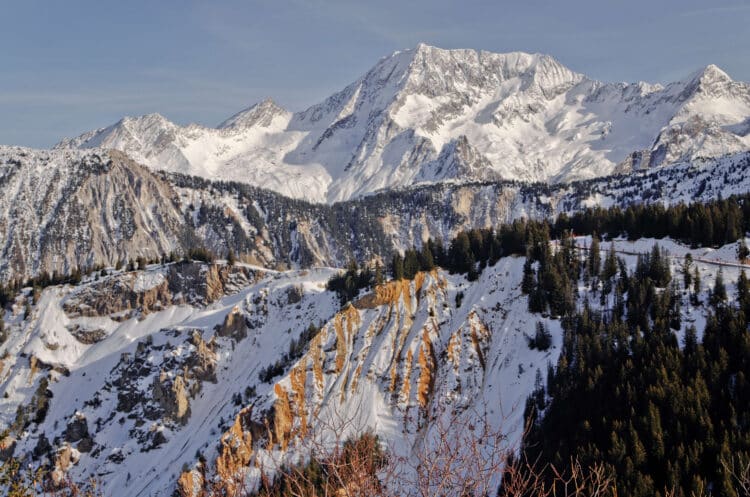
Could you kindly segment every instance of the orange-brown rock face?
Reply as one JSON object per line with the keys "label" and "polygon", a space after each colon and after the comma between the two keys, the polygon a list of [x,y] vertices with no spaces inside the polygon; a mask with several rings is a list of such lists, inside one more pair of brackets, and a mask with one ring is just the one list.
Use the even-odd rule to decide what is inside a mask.
{"label": "orange-brown rock face", "polygon": [[275,440],[280,444],[284,451],[287,447],[292,433],[293,421],[293,416],[290,404],[289,396],[287,392],[280,384],[276,384],[274,389],[277,399],[274,405],[274,420],[273,424]]}
{"label": "orange-brown rock face", "polygon": [[334,318],[333,326],[336,334],[336,350],[335,369],[336,373],[341,373],[348,351],[348,343],[352,336],[356,327],[361,323],[359,312],[354,306],[348,306],[337,314]]}
{"label": "orange-brown rock face", "polygon": [[434,351],[427,330],[424,330],[422,337],[422,344],[419,350],[418,362],[420,367],[420,373],[417,390],[417,399],[420,405],[423,409],[427,407],[434,386],[436,363]]}
{"label": "orange-brown rock face", "polygon": [[252,408],[248,407],[239,412],[229,430],[222,435],[220,442],[221,447],[216,462],[216,474],[226,491],[226,495],[235,495],[235,491],[242,487],[241,479],[245,469],[250,462],[253,453],[252,442],[252,436],[248,428]]}
{"label": "orange-brown rock face", "polygon": [[300,419],[299,433],[303,438],[307,432],[307,423],[306,394],[307,364],[307,359],[303,358],[300,362],[300,364],[293,369],[290,375],[292,389],[294,393],[294,399],[296,410]]}
{"label": "orange-brown rock face", "polygon": [[180,497],[197,497],[203,494],[204,488],[206,483],[203,474],[196,469],[183,472],[178,479],[177,484],[177,492]]}
{"label": "orange-brown rock face", "polygon": [[[455,302],[446,278],[435,271],[416,275],[414,280],[393,281],[375,288],[373,292],[336,313],[310,341],[306,352],[297,362],[286,365],[286,374],[275,384],[264,405],[265,415],[244,425],[238,421],[221,439],[220,455],[209,481],[219,480],[230,486],[238,484],[236,477],[253,465],[252,439],[256,440],[255,452],[292,451],[305,446],[304,438],[324,427],[326,419],[358,417],[363,400],[358,396],[381,393],[382,404],[377,407],[404,423],[404,433],[416,433],[428,423],[441,398],[462,403],[469,402],[484,373],[491,332],[481,313],[473,310],[459,314],[461,322],[451,322],[456,315]],[[236,308],[227,317],[222,326],[228,336],[241,326],[242,312]],[[181,484],[192,488],[200,485],[195,469],[191,475],[183,474]],[[368,423],[368,411],[354,422]],[[257,430],[252,437],[249,431],[265,425],[265,430]]]}

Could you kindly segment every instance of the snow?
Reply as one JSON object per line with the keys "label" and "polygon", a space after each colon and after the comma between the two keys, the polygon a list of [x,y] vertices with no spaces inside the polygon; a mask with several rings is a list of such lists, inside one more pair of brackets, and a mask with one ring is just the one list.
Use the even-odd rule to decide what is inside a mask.
{"label": "snow", "polygon": [[[324,289],[335,268],[264,272],[263,279],[209,305],[172,305],[152,313],[126,311],[106,316],[71,316],[63,309],[96,282],[46,288],[24,316],[31,292],[28,288],[5,317],[10,338],[0,346],[0,427],[12,424],[18,406],[30,402],[42,377],[48,375],[53,396],[46,420],[20,437],[18,451],[31,451],[43,432],[50,440],[59,439],[72,416],[85,416],[99,451],[78,454],[72,477],[106,476],[104,492],[126,496],[170,494],[180,467],[193,465],[199,452],[214,461],[217,441],[242,406],[253,404],[253,419],[258,423],[278,399],[274,386],[292,390],[292,368],[309,368],[309,355],[293,362],[272,383],[260,383],[258,373],[287,354],[290,342],[311,324],[322,325],[323,379],[306,380],[304,403],[311,417],[334,420],[343,412],[352,418],[345,436],[371,429],[393,450],[406,456],[436,433],[435,418],[472,422],[486,415],[511,449],[518,447],[524,429],[523,410],[539,370],[543,381],[549,364],[556,364],[563,343],[560,321],[527,312],[527,298],[520,293],[523,258],[505,257],[474,281],[440,271],[427,275],[420,290],[413,281],[397,302],[355,310],[358,321],[344,334],[345,352],[338,370],[337,297]],[[177,125],[157,114],[131,118],[63,143],[53,152],[0,146],[0,179],[9,185],[0,206],[4,229],[28,233],[55,224],[54,208],[42,219],[21,216],[38,201],[33,191],[49,191],[44,202],[60,202],[64,186],[83,177],[80,163],[99,163],[100,146],[120,149],[152,168],[260,185],[293,197],[329,202],[420,183],[513,179],[560,182],[628,171],[627,157],[642,151],[664,167],[570,185],[536,186],[544,192],[527,201],[523,185],[475,185],[469,197],[438,192],[473,223],[497,224],[492,205],[509,190],[508,218],[531,217],[642,202],[673,204],[748,192],[749,153],[750,139],[746,131],[750,107],[748,84],[735,82],[713,65],[683,81],[667,85],[601,83],[572,72],[547,55],[519,53],[497,54],[467,50],[446,51],[423,45],[383,59],[357,81],[305,112],[292,114],[268,100],[237,113],[216,128]],[[204,381],[190,403],[191,414],[185,427],[161,417],[144,422],[117,411],[119,372],[126,358],[145,348],[144,364],[172,379],[197,349],[191,338],[195,331],[215,346],[217,382]],[[731,294],[743,265],[736,260],[736,243],[718,248],[691,249],[671,239],[615,240],[611,242],[630,269],[656,242],[668,251],[675,278],[686,254],[691,253],[703,281],[702,301],[720,270]],[[270,215],[258,199],[243,206],[235,194],[176,187],[183,213],[196,217],[203,203],[220,207],[249,236],[259,235],[242,212],[252,206],[263,219]],[[404,222],[395,213],[379,223],[401,249],[428,234],[427,221]],[[154,266],[123,276],[139,294],[166,282],[164,267]],[[417,358],[427,350],[441,352],[432,366],[432,394],[423,406],[417,395],[424,367]],[[237,341],[216,334],[217,328],[234,311],[250,324],[247,338]],[[299,460],[307,454],[293,442],[287,454],[274,447],[258,447],[254,456],[264,462]],[[693,307],[684,300],[680,344],[689,323],[702,332],[707,312],[704,306]],[[540,321],[552,332],[552,346],[548,351],[530,350],[527,340]],[[133,381],[146,403],[157,375],[152,372]],[[145,447],[138,437],[159,431],[168,441],[156,448]],[[258,395],[234,406],[232,396],[254,386]],[[93,344],[79,341],[75,330],[101,334]],[[438,218],[437,234],[446,235],[454,228]],[[300,232],[291,232],[292,250],[298,249]],[[288,300],[299,288],[303,294],[299,303]],[[246,478],[251,485],[258,472],[250,469]],[[590,246],[589,237],[578,237],[578,245]],[[580,285],[582,300],[591,290]]]}
{"label": "snow", "polygon": [[[406,186],[418,181],[479,180],[491,177],[528,181],[561,182],[598,177],[626,169],[633,152],[653,152],[652,165],[662,166],[703,156],[712,157],[750,149],[750,135],[742,132],[750,114],[750,85],[733,81],[717,67],[711,65],[681,81],[663,87],[644,83],[603,83],[572,72],[548,55],[519,53],[498,54],[471,50],[444,50],[421,44],[415,49],[397,52],[380,60],[370,71],[338,93],[304,111],[292,114],[268,100],[242,111],[215,128],[192,125],[181,127],[156,114],[124,119],[110,127],[62,141],[57,147],[104,147],[120,149],[151,168],[221,180],[241,181],[314,202],[332,202],[364,195],[381,189]],[[436,159],[446,145],[462,136],[485,162],[479,170],[448,177],[430,174],[428,164]]]}
{"label": "snow", "polygon": [[[281,272],[270,272],[261,280],[204,307],[181,305],[119,321],[106,317],[68,317],[61,306],[94,282],[45,289],[26,320],[6,320],[13,333],[0,350],[7,353],[0,376],[0,424],[9,425],[19,404],[29,402],[42,375],[31,368],[30,356],[59,368],[50,373],[51,406],[43,425],[33,428],[19,440],[19,451],[32,450],[42,432],[51,440],[62,435],[72,415],[84,415],[99,451],[80,454],[80,461],[71,469],[74,479],[94,474],[104,476],[105,492],[128,496],[170,493],[181,467],[194,465],[198,451],[213,462],[218,439],[246,402],[254,403],[253,416],[256,422],[277,399],[274,384],[292,392],[290,371],[304,363],[311,369],[310,357],[289,364],[285,373],[270,383],[259,382],[258,372],[287,353],[290,341],[311,324],[322,324],[323,380],[306,380],[305,403],[312,419],[336,421],[345,412],[351,421],[345,436],[370,430],[378,434],[389,449],[409,457],[413,448],[434,436],[438,425],[421,421],[424,416],[461,423],[475,423],[487,416],[492,428],[506,434],[507,449],[517,450],[524,429],[523,414],[525,400],[533,390],[538,370],[543,382],[549,365],[556,364],[563,343],[560,321],[527,312],[528,300],[519,290],[524,258],[504,257],[494,266],[486,268],[476,282],[440,271],[426,275],[420,291],[410,282],[408,295],[393,304],[359,308],[357,322],[347,339],[341,372],[335,371],[337,297],[324,289],[326,280],[337,270],[328,268]],[[217,382],[203,382],[198,394],[190,400],[191,414],[185,427],[159,418],[140,426],[126,415],[117,413],[118,389],[110,390],[125,353],[131,357],[147,342],[147,362],[158,370],[173,361],[184,361],[196,350],[189,337],[199,329],[205,341],[216,340]],[[704,281],[702,300],[720,269],[731,293],[741,268],[735,259],[736,243],[716,249],[691,249],[669,239],[613,240],[613,244],[632,270],[639,253],[648,252],[656,242],[670,253],[673,277],[679,278],[683,255],[691,253]],[[417,359],[427,338],[439,358],[434,367],[434,385],[426,408],[421,407],[416,396],[422,371]],[[237,342],[213,334],[230,312],[239,312],[252,324],[246,338]],[[305,457],[304,446],[287,452],[257,447],[255,457],[268,463]],[[106,333],[99,342],[88,345],[78,342],[67,329],[71,324],[103,329]],[[682,307],[683,329],[677,334],[682,344],[685,327],[693,323],[701,333],[707,309],[686,305]],[[527,342],[540,321],[552,334],[552,346],[547,351],[531,350]],[[136,273],[132,285],[145,290],[162,281],[158,267]],[[146,451],[136,434],[162,432],[168,442]],[[231,398],[252,385],[258,396],[235,406]],[[139,391],[150,392],[153,376],[146,376],[136,381]],[[287,303],[289,289],[301,288],[303,298],[296,304]],[[396,363],[399,379],[395,393],[389,392],[391,372]],[[577,245],[590,246],[589,237],[578,237]],[[257,472],[251,469],[246,475],[251,485]],[[580,286],[582,300],[590,289]],[[457,307],[456,295],[463,293],[461,305]],[[601,249],[606,252],[610,242],[605,240]],[[170,377],[180,370],[165,370]],[[598,306],[598,298],[591,298],[592,306]],[[321,432],[331,440],[331,432]]]}
{"label": "snow", "polygon": [[166,280],[164,274],[160,271],[152,271],[139,272],[136,276],[133,286],[133,290],[138,293],[141,293],[147,291],[160,285]]}

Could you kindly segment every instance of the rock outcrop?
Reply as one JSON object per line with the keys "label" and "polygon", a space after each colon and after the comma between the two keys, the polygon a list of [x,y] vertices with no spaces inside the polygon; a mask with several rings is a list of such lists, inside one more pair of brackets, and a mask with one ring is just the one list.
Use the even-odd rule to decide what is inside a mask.
{"label": "rock outcrop", "polygon": [[[63,308],[69,317],[98,317],[107,316],[118,321],[127,319],[137,314],[145,315],[178,304],[188,304],[202,306],[214,302],[220,298],[238,291],[262,276],[265,272],[238,265],[210,264],[198,262],[180,262],[143,271],[134,271],[114,274],[82,287],[65,300]],[[96,330],[83,330],[79,327],[70,331],[80,336],[82,341],[96,341],[97,335]]]}
{"label": "rock outcrop", "polygon": [[230,337],[235,340],[239,341],[247,337],[248,329],[246,320],[239,307],[235,306],[230,313],[228,313],[222,325],[217,329],[216,334],[222,337]]}
{"label": "rock outcrop", "polygon": [[171,377],[163,372],[159,376],[154,378],[152,390],[152,397],[164,411],[166,418],[184,425],[187,421],[190,415],[190,411],[189,398],[186,385],[186,380],[181,376]]}

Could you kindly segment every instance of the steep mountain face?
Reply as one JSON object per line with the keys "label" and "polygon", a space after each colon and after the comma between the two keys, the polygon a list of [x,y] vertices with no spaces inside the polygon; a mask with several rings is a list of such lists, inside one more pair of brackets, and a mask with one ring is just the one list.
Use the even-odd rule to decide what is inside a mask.
{"label": "steep mountain face", "polygon": [[750,117],[750,85],[734,81],[714,65],[669,86],[597,82],[571,71],[549,56],[520,53],[498,54],[472,50],[446,50],[420,45],[415,49],[396,53],[379,61],[370,71],[338,93],[304,111],[291,114],[267,100],[228,119],[217,128],[175,125],[159,115],[127,118],[110,127],[62,141],[57,148],[119,148],[150,168],[217,179],[240,181],[315,202],[331,202],[355,198],[382,189],[450,179],[465,181],[494,179],[563,182],[676,163],[702,156],[713,157],[750,148],[747,122]]}
{"label": "steep mountain face", "polygon": [[167,253],[182,244],[183,226],[182,215],[174,202],[175,192],[169,185],[157,179],[146,169],[119,152],[89,151],[42,151],[0,146],[0,269],[3,279],[36,275],[43,271],[68,274],[75,268],[86,268],[102,262],[114,265],[117,261],[140,255]]}
{"label": "steep mountain face", "polygon": [[[541,218],[591,207],[657,202],[666,204],[704,200],[747,192],[750,187],[750,154],[744,153],[719,159],[707,159],[624,175],[552,186],[498,181],[478,183],[444,182],[379,193],[358,199],[326,205],[310,203],[240,183],[214,182],[195,177],[154,173],[113,151],[40,151],[5,147],[0,154],[0,248],[0,275],[6,279],[31,277],[42,272],[67,274],[75,268],[86,270],[100,264],[108,267],[142,256],[150,260],[175,252],[178,256],[197,246],[208,248],[223,258],[231,249],[241,260],[266,267],[303,268],[321,265],[343,267],[351,258],[362,262],[389,258],[393,251],[421,245],[428,237],[450,240],[460,229],[492,227],[519,218]],[[449,153],[430,165],[437,170],[472,168],[484,160],[460,138]]]}

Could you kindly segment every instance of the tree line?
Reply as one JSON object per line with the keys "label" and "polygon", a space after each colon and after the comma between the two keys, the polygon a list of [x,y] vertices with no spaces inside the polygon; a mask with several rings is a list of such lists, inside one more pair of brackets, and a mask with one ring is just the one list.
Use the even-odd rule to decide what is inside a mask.
{"label": "tree line", "polygon": [[[585,464],[604,463],[614,477],[619,494],[637,497],[673,495],[679,497],[706,495],[740,497],[730,462],[750,463],[750,390],[750,337],[747,318],[750,312],[750,285],[744,270],[740,274],[735,299],[730,299],[720,270],[707,296],[708,316],[701,340],[694,325],[687,327],[682,348],[675,330],[680,330],[680,307],[683,294],[701,305],[700,281],[696,282],[689,257],[682,266],[682,278],[673,278],[664,251],[655,246],[650,253],[640,256],[632,273],[611,251],[606,257],[613,260],[599,268],[598,292],[608,291],[607,306],[597,309],[585,301],[580,308],[560,308],[564,333],[562,353],[556,366],[549,365],[546,386],[538,375],[537,389],[525,406],[531,429],[524,440],[524,459],[558,466],[575,457]],[[581,282],[588,271],[592,276],[597,269],[589,267],[597,259],[590,254],[573,258],[579,272],[565,264],[565,241],[555,256],[533,256],[532,271],[537,270],[529,297],[530,309],[543,266],[549,266]],[[551,310],[555,304],[552,298],[544,303]]]}

